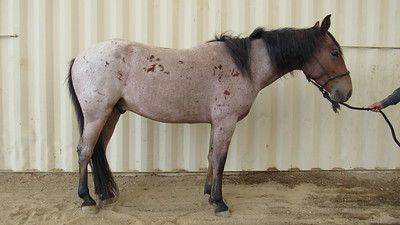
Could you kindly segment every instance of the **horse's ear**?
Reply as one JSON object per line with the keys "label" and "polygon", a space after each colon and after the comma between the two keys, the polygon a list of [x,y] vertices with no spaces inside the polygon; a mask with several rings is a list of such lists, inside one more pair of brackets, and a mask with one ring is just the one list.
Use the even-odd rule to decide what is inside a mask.
{"label": "horse's ear", "polygon": [[321,22],[317,21],[314,26],[315,27],[320,27],[320,23]]}
{"label": "horse's ear", "polygon": [[329,28],[331,24],[330,18],[331,16],[330,14],[326,16],[322,22],[321,28],[321,32],[323,35],[327,34]]}

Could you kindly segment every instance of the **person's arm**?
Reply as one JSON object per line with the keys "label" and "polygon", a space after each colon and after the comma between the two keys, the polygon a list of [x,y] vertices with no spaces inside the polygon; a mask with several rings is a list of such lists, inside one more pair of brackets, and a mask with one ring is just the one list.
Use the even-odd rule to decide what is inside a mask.
{"label": "person's arm", "polygon": [[382,100],[381,101],[383,107],[386,108],[388,106],[398,104],[396,103],[400,102],[400,88],[397,89],[390,95],[386,98]]}
{"label": "person's arm", "polygon": [[381,102],[376,102],[369,106],[368,108],[375,112],[377,112],[391,105],[394,105],[400,102],[400,88],[398,88],[390,95],[386,98],[380,101]]}

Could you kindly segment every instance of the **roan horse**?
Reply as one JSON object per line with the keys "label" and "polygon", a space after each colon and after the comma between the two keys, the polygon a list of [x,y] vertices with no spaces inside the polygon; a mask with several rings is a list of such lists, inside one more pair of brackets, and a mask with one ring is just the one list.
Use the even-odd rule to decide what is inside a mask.
{"label": "roan horse", "polygon": [[313,27],[305,29],[295,29],[289,28],[267,31],[258,27],[249,37],[244,38],[222,35],[211,41],[193,48],[180,50],[161,48],[123,40],[111,40],[100,43],[83,52],[72,60],[68,78],[68,85],[79,123],[81,138],[77,149],[79,157],[79,171],[80,175],[78,193],[83,200],[82,209],[84,213],[98,213],[98,206],[89,193],[87,165],[91,163],[96,194],[99,198],[99,205],[111,203],[117,200],[119,192],[106,159],[105,151],[120,115],[128,110],[157,121],[172,123],[210,123],[211,127],[208,159],[209,163],[208,174],[203,192],[210,195],[209,203],[215,207],[215,214],[219,216],[229,216],[229,210],[222,197],[222,176],[229,146],[237,122],[247,115],[259,91],[284,75],[295,70],[302,70],[308,79],[313,79],[327,91],[334,102],[345,102],[350,98],[352,91],[351,79],[343,59],[340,46],[328,30],[330,26],[330,14],[321,23],[317,22]]}

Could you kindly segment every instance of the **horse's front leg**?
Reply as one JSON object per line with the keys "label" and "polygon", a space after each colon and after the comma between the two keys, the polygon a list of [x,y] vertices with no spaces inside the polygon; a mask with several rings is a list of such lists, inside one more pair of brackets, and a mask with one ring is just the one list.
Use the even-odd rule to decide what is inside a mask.
{"label": "horse's front leg", "polygon": [[211,194],[211,189],[213,172],[213,168],[212,164],[213,160],[212,161],[213,155],[213,143],[214,133],[213,126],[211,127],[210,138],[209,148],[208,159],[209,166],[208,169],[208,173],[204,188],[204,194]]}
{"label": "horse's front leg", "polygon": [[212,174],[208,174],[211,176],[211,189],[210,194],[209,203],[215,206],[215,215],[225,217],[229,216],[229,209],[223,200],[222,191],[222,181],[223,173],[228,151],[229,146],[236,124],[237,120],[228,120],[224,120],[213,124],[211,132],[213,136],[212,147],[210,147],[210,155],[211,161],[210,169]]}

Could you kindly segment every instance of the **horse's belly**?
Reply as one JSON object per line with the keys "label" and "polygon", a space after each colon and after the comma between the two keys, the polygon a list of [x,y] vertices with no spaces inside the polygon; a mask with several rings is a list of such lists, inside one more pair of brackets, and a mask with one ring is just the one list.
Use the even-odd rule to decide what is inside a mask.
{"label": "horse's belly", "polygon": [[210,109],[208,102],[208,97],[204,96],[205,92],[195,91],[191,91],[190,95],[185,91],[181,91],[174,89],[168,89],[159,90],[156,88],[149,88],[146,90],[139,90],[131,92],[128,96],[124,96],[121,106],[124,110],[128,110],[150,119],[162,122],[171,123],[206,123],[211,122]]}

